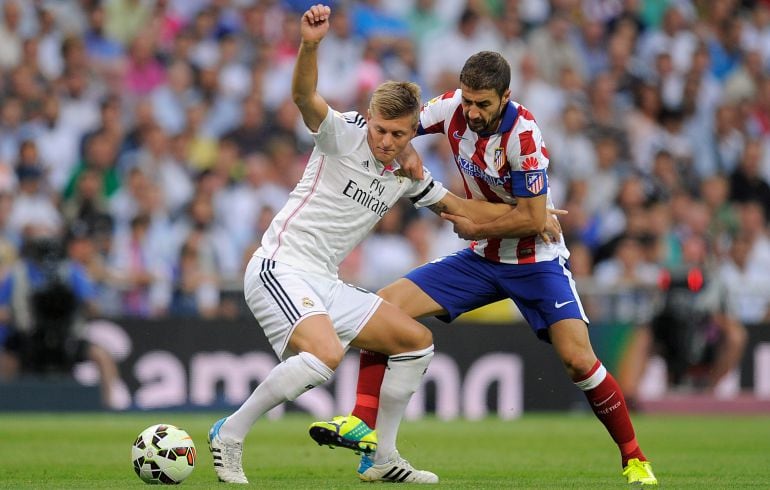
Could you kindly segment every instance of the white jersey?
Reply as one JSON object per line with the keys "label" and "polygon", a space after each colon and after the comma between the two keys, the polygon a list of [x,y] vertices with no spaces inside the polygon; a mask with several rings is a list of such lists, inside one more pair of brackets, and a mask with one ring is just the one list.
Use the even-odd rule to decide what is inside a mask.
{"label": "white jersey", "polygon": [[[462,175],[467,197],[497,203],[516,204],[516,197],[533,197],[547,193],[547,207],[553,208],[546,172],[549,164],[548,153],[539,128],[531,113],[521,105],[509,101],[497,133],[481,135],[468,128],[463,113],[461,93],[460,89],[446,93],[427,102],[422,109],[418,134],[443,133],[447,136],[456,164]],[[550,261],[558,257],[568,258],[569,254],[562,237],[558,243],[547,244],[538,236],[517,238],[477,240],[470,247],[478,254],[492,261],[513,264]]]}
{"label": "white jersey", "polygon": [[356,112],[342,114],[330,108],[317,133],[311,133],[316,143],[302,178],[290,195],[288,201],[276,216],[263,237],[261,245],[254,255],[290,265],[301,270],[336,278],[339,264],[397,201],[402,196],[410,197],[416,207],[429,206],[443,198],[447,191],[439,182],[435,182],[426,168],[423,180],[418,181],[395,175],[398,165],[386,167],[373,156],[367,142],[367,128],[365,118]]}

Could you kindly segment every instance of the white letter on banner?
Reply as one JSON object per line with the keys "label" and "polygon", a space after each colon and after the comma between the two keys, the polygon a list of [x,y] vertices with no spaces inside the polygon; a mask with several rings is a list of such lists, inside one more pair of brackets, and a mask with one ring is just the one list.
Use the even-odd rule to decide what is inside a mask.
{"label": "white letter on banner", "polygon": [[187,402],[186,379],[186,373],[185,368],[181,361],[171,353],[166,351],[150,351],[137,360],[134,366],[134,374],[140,385],[135,394],[135,401],[137,406],[144,409],[170,407],[183,405]]}
{"label": "white letter on banner", "polygon": [[198,353],[193,355],[190,362],[190,400],[193,405],[212,405],[216,400],[217,383],[222,382],[224,386],[224,397],[227,404],[240,405],[252,392],[251,381],[261,382],[275,366],[277,362],[275,356],[264,353],[251,352],[239,355],[224,351]]}
{"label": "white letter on banner", "polygon": [[497,407],[497,416],[502,419],[508,420],[520,417],[523,410],[523,364],[521,358],[514,354],[495,353],[485,355],[471,365],[465,377],[463,393],[464,414],[466,418],[473,420],[481,419],[488,414],[487,395],[490,385],[496,382],[498,386]]}
{"label": "white letter on banner", "polygon": [[430,382],[435,382],[436,404],[436,416],[443,420],[449,420],[457,418],[460,412],[459,396],[461,381],[461,376],[458,365],[451,356],[436,352],[424,377],[422,387],[412,396],[404,417],[409,420],[415,420],[424,416],[425,410],[425,383]]}
{"label": "white letter on banner", "polygon": [[759,343],[754,350],[754,391],[757,397],[764,399],[770,399],[770,343]]}

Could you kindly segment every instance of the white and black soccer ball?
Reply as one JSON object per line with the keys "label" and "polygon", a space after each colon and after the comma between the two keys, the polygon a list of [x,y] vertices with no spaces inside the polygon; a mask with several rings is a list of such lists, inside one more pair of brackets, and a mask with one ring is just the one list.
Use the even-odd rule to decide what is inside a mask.
{"label": "white and black soccer ball", "polygon": [[159,424],[149,427],[141,432],[132,445],[132,462],[135,473],[145,482],[151,484],[179,484],[190,475],[195,467],[196,457],[196,450],[192,439],[186,431],[170,424]]}

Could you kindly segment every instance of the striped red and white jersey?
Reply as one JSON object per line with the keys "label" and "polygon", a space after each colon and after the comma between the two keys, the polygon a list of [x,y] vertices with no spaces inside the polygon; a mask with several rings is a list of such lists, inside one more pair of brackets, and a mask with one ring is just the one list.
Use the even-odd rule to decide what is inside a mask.
{"label": "striped red and white jersey", "polygon": [[[541,132],[532,114],[517,102],[509,102],[504,112],[500,127],[496,133],[487,135],[476,133],[468,127],[463,113],[461,91],[457,89],[431,99],[422,108],[418,134],[442,133],[447,136],[456,164],[462,175],[467,197],[492,202],[515,204],[517,197],[533,197],[547,193],[547,207],[553,208],[547,178],[549,157]],[[471,246],[476,253],[492,261],[512,264],[550,261],[560,256],[566,258],[570,255],[562,238],[559,243],[547,244],[538,236],[520,238],[500,239],[486,239],[473,242]]]}

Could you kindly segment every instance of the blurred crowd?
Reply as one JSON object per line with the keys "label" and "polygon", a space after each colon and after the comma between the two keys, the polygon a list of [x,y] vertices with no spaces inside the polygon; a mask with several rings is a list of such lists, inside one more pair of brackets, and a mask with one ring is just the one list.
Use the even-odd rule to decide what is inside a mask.
{"label": "blurred crowd", "polygon": [[[171,315],[212,317],[238,314],[239,301],[225,293],[240,290],[244,266],[270,221],[302,173],[312,142],[290,97],[291,74],[299,42],[299,15],[311,2],[293,0],[3,0],[0,17],[0,275],[8,273],[30,239],[56,237],[95,284],[102,315],[153,317]],[[550,153],[550,183],[555,205],[570,212],[562,221],[576,279],[589,292],[658,285],[664,271],[690,266],[704,269],[707,279],[724,283],[740,320],[749,323],[768,319],[770,299],[770,184],[770,0],[364,0],[333,2],[332,29],[320,49],[319,90],[335,109],[365,111],[370,90],[386,79],[413,80],[422,85],[424,100],[457,87],[459,70],[468,56],[483,49],[502,52],[512,65],[512,95],[536,116]],[[406,206],[397,206],[341,267],[342,279],[376,290],[417,265],[464,246],[444,222]],[[425,137],[414,140],[429,170],[458,194],[465,192],[444,139]]]}

